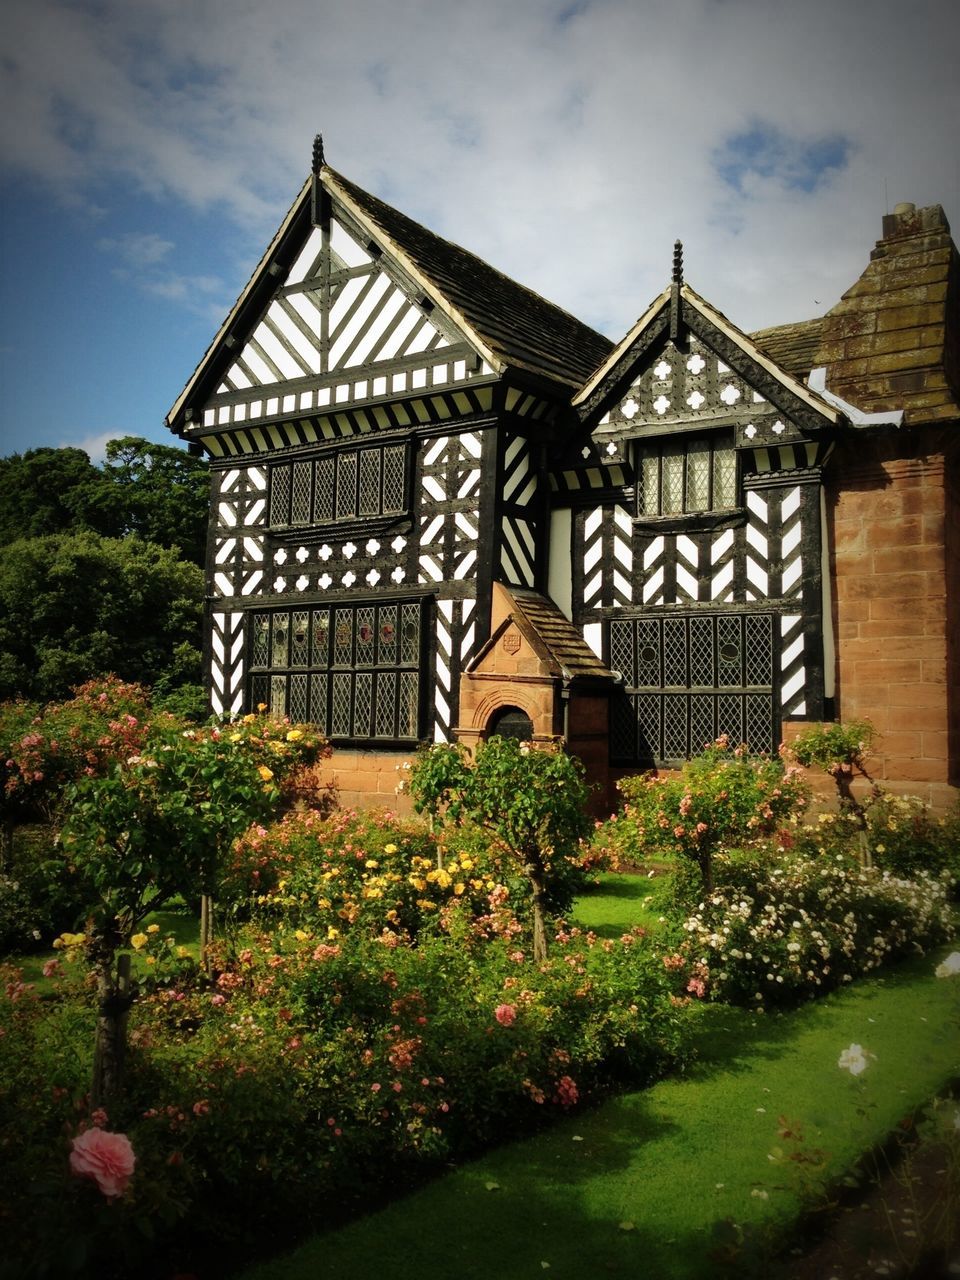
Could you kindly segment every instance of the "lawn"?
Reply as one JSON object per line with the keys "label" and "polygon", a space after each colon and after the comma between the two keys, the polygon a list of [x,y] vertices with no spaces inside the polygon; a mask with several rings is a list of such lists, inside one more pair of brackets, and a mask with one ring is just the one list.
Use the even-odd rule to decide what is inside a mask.
{"label": "lawn", "polygon": [[[960,1012],[960,979],[937,980],[932,970],[948,948],[895,967],[791,1013],[759,1015],[716,1005],[703,1007],[696,1065],[685,1076],[617,1097],[563,1121],[538,1136],[499,1149],[339,1230],[314,1239],[296,1252],[245,1272],[242,1280],[316,1280],[320,1277],[360,1280],[387,1268],[394,1280],[446,1280],[451,1277],[515,1280],[540,1274],[577,1279],[604,1274],[679,1280],[763,1272],[772,1253],[787,1241],[803,1205],[822,1203],[822,1192],[960,1074],[957,1031]],[[871,1053],[867,1070],[857,1080],[838,1067],[839,1054],[853,1042]],[[788,1157],[802,1151],[814,1162],[799,1164]],[[783,1127],[803,1137],[783,1138]]]}

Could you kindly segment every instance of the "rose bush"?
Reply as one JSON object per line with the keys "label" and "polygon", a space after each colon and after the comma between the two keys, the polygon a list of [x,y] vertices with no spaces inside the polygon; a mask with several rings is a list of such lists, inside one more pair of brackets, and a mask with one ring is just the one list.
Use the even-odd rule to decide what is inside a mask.
{"label": "rose bush", "polygon": [[900,955],[936,944],[949,936],[953,927],[946,880],[922,873],[909,881],[880,870],[860,867],[847,858],[807,857],[800,855],[773,860],[761,856],[731,860],[723,869],[723,883],[703,899],[683,925],[686,937],[673,958],[685,989],[696,995],[757,1007],[794,1002],[824,993]]}

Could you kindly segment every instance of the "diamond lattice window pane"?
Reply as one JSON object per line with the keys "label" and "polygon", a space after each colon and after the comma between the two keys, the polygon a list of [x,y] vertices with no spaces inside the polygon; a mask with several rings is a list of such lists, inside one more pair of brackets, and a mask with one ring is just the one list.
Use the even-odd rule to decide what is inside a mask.
{"label": "diamond lattice window pane", "polygon": [[393,665],[397,659],[397,608],[394,604],[379,607],[378,614],[378,660],[381,665]]}
{"label": "diamond lattice window pane", "polygon": [[742,710],[743,698],[739,695],[724,695],[718,698],[717,729],[718,736],[727,735],[731,745],[738,745],[744,740]]}
{"label": "diamond lattice window pane", "polygon": [[401,608],[400,641],[400,661],[404,664],[414,664],[419,662],[420,634],[420,606],[416,604],[404,604]]}
{"label": "diamond lattice window pane", "polygon": [[338,519],[348,518],[356,515],[356,497],[358,458],[356,453],[342,454],[338,459],[337,468],[336,512]]}
{"label": "diamond lattice window pane", "polygon": [[253,614],[252,625],[252,642],[251,665],[255,667],[265,667],[269,665],[269,651],[270,618],[269,614]]}
{"label": "diamond lattice window pane", "polygon": [[269,677],[264,674],[253,676],[251,683],[251,706],[255,710],[262,706],[266,708],[269,704]]}
{"label": "diamond lattice window pane", "polygon": [[710,505],[710,449],[708,441],[693,441],[689,447],[687,457],[687,485],[686,510],[692,512],[708,510]]}
{"label": "diamond lattice window pane", "polygon": [[313,656],[312,661],[313,665],[325,667],[329,660],[329,610],[314,610],[313,617],[313,639],[312,650]]}
{"label": "diamond lattice window pane", "polygon": [[272,716],[283,717],[286,713],[286,694],[287,678],[282,675],[273,675],[270,679],[269,711]]}
{"label": "diamond lattice window pane", "polygon": [[383,450],[383,512],[388,513],[395,513],[403,510],[405,506],[404,496],[404,470],[405,446],[389,446]]}
{"label": "diamond lattice window pane", "polygon": [[687,661],[686,624],[684,619],[665,619],[663,625],[664,630],[663,647],[664,666],[663,675],[663,683],[665,687],[682,687],[687,685]]}
{"label": "diamond lattice window pane", "polygon": [[736,507],[736,462],[735,451],[731,446],[715,449],[713,460],[713,508],[718,510]]}
{"label": "diamond lattice window pane", "polygon": [[396,737],[396,708],[397,674],[393,672],[378,672],[376,678],[376,702],[374,734],[378,737]]}
{"label": "diamond lattice window pane", "polygon": [[309,613],[305,611],[295,611],[292,616],[291,643],[291,657],[290,661],[292,666],[308,666],[309,642]]}
{"label": "diamond lattice window pane", "polygon": [[772,683],[773,663],[772,617],[768,615],[751,615],[746,618],[746,681],[747,686],[768,685]]}
{"label": "diamond lattice window pane", "polygon": [[624,693],[611,700],[610,708],[610,750],[612,759],[628,761],[635,759],[636,755],[637,720],[632,698]]}
{"label": "diamond lattice window pane", "polygon": [[330,734],[337,736],[346,737],[351,735],[351,694],[352,678],[351,674],[337,673],[332,676],[331,713],[331,721]]}
{"label": "diamond lattice window pane", "polygon": [[337,608],[335,612],[334,635],[334,648],[333,665],[338,666],[351,666],[353,661],[353,610],[346,608]]}
{"label": "diamond lattice window pane", "polygon": [[328,731],[327,700],[328,678],[326,674],[312,674],[310,678],[310,721],[317,726],[318,730],[325,735]]}
{"label": "diamond lattice window pane", "polygon": [[636,683],[638,687],[658,687],[661,682],[660,664],[662,643],[661,623],[657,620],[640,620],[636,623],[637,633],[637,678]]}
{"label": "diamond lattice window pane", "polygon": [[274,526],[286,526],[289,522],[290,492],[290,465],[276,465],[270,467],[270,524]]}
{"label": "diamond lattice window pane", "polygon": [[288,715],[293,722],[306,722],[308,712],[307,693],[307,685],[308,677],[304,674],[295,674],[290,676]]}
{"label": "diamond lattice window pane", "polygon": [[705,695],[693,695],[690,700],[690,735],[689,750],[691,754],[695,754],[714,741],[715,736],[714,723],[714,716],[715,698]]}
{"label": "diamond lattice window pane", "polygon": [[323,523],[332,521],[334,517],[334,459],[331,455],[318,460],[315,465],[314,519],[316,523]]}
{"label": "diamond lattice window pane", "polygon": [[271,666],[288,666],[289,642],[289,615],[285,613],[277,613],[273,615],[272,622]]}
{"label": "diamond lattice window pane", "polygon": [[772,699],[771,695],[755,694],[748,694],[746,698],[746,739],[752,752],[757,753],[763,752],[772,753],[774,749],[772,726]]}
{"label": "diamond lattice window pane", "polygon": [[668,695],[664,697],[663,718],[663,755],[665,759],[681,759],[686,757],[688,750],[687,719],[687,709],[688,699],[681,695]]}
{"label": "diamond lattice window pane", "polygon": [[380,473],[381,455],[378,449],[366,449],[360,455],[359,480],[359,514],[364,515],[379,514],[381,509],[380,492]]}
{"label": "diamond lattice window pane", "polygon": [[627,686],[634,687],[636,683],[636,676],[633,645],[634,627],[632,623],[627,621],[614,621],[611,625],[610,654],[610,665],[612,669],[621,673]]}
{"label": "diamond lattice window pane", "polygon": [[300,525],[309,523],[311,514],[311,481],[312,467],[309,462],[299,462],[294,464],[292,470],[291,513],[290,522],[294,525]]}
{"label": "diamond lattice window pane", "polygon": [[695,617],[690,620],[690,686],[714,687],[714,645],[713,622],[711,618]]}
{"label": "diamond lattice window pane", "polygon": [[662,510],[664,514],[680,513],[683,508],[684,455],[678,447],[674,446],[664,452],[662,462]]}
{"label": "diamond lattice window pane", "polygon": [[660,507],[659,500],[659,487],[660,461],[658,453],[651,450],[644,450],[639,475],[641,490],[639,497],[639,509],[644,515],[655,516],[659,514]]}
{"label": "diamond lattice window pane", "polygon": [[634,700],[637,721],[638,743],[638,760],[651,761],[661,758],[661,718],[662,698],[658,695],[646,694],[636,696]]}
{"label": "diamond lattice window pane", "polygon": [[743,652],[742,633],[742,620],[737,617],[721,616],[717,621],[717,650],[718,686],[739,686],[741,682]]}
{"label": "diamond lattice window pane", "polygon": [[358,665],[368,666],[373,664],[376,650],[376,635],[374,623],[375,612],[373,606],[361,606],[356,613],[356,660]]}
{"label": "diamond lattice window pane", "polygon": [[419,678],[417,673],[405,671],[399,673],[400,690],[398,712],[398,737],[416,738],[418,734],[419,710]]}
{"label": "diamond lattice window pane", "polygon": [[372,737],[371,728],[372,688],[373,675],[369,672],[356,673],[355,680],[355,695],[353,737]]}

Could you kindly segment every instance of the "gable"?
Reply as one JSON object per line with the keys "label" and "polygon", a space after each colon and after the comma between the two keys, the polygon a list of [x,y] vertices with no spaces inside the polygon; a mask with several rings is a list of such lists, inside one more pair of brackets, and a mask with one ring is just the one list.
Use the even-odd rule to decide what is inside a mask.
{"label": "gable", "polygon": [[[304,215],[305,189],[241,298],[167,420],[188,439],[198,440],[215,456],[233,456],[431,423],[492,410],[494,372],[474,343],[431,301],[388,252],[337,201],[328,201],[322,225],[313,227]],[[260,302],[252,319],[242,326],[253,298]],[[198,404],[187,404],[191,392],[203,397]]]}
{"label": "gable", "polygon": [[776,363],[747,336],[701,298],[685,283],[664,291],[572,400],[582,424],[589,429],[608,424],[610,412],[627,423],[663,424],[665,428],[733,416],[754,416],[772,412],[804,429],[817,431],[840,420],[837,411]]}

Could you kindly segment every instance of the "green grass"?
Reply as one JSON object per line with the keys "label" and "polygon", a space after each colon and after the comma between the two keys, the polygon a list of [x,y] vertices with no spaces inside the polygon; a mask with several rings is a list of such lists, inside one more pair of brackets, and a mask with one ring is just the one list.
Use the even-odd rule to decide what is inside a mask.
{"label": "green grass", "polygon": [[[784,1141],[776,1134],[780,1114],[802,1127],[805,1149],[826,1152],[820,1183],[836,1180],[957,1075],[960,979],[937,980],[932,970],[944,952],[916,959],[789,1014],[759,1016],[718,1006],[703,1007],[698,1032],[700,1058],[685,1078],[671,1079],[571,1117],[532,1139],[506,1146],[337,1231],[315,1237],[295,1253],[244,1272],[244,1280],[364,1280],[387,1269],[392,1280],[516,1280],[547,1274],[555,1280],[617,1275],[636,1280],[692,1280],[750,1274],[750,1257],[742,1253],[726,1269],[710,1256],[715,1228],[734,1221],[754,1244],[753,1260],[782,1243],[804,1204],[795,1163],[768,1158]],[[839,1052],[855,1041],[876,1056],[859,1081],[837,1067]]]}
{"label": "green grass", "polygon": [[643,874],[605,873],[599,877],[599,883],[577,898],[570,916],[572,923],[591,930],[601,937],[619,937],[637,924],[649,930],[656,929],[662,912],[657,899],[657,886]]}
{"label": "green grass", "polygon": [[[164,935],[173,934],[178,945],[185,947],[194,959],[199,959],[199,918],[184,906],[166,909],[148,914],[140,926],[141,930],[156,922]],[[5,963],[10,963],[23,970],[24,982],[34,983],[39,990],[52,989],[51,981],[43,977],[42,968],[49,959],[60,957],[61,953],[52,949],[21,955],[12,955],[3,958]],[[147,972],[142,958],[133,953],[133,970],[135,974]]]}

